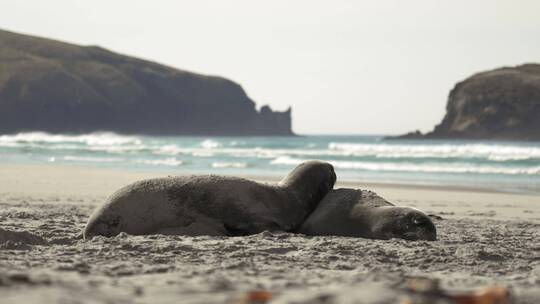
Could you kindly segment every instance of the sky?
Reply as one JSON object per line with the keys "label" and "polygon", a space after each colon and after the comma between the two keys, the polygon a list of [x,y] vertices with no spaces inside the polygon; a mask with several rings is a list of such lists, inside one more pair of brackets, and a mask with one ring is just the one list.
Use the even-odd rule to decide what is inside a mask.
{"label": "sky", "polygon": [[239,83],[259,107],[267,103],[277,111],[292,106],[293,130],[300,134],[399,134],[413,130],[430,131],[444,116],[448,93],[456,83],[478,72],[500,67],[540,61],[540,1],[457,0],[447,1],[392,0],[376,1],[333,0],[324,1],[278,0],[267,1],[245,0],[144,1],[68,0],[42,1],[0,0],[0,29],[47,37],[84,45],[98,45],[117,52],[139,57],[197,73],[222,76]]}

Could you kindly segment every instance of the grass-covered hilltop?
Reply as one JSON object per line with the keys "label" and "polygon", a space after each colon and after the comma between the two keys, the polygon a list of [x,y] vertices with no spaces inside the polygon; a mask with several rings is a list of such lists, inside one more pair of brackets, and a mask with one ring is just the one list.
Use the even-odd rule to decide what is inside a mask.
{"label": "grass-covered hilltop", "polygon": [[0,30],[0,133],[12,133],[24,131],[43,131],[55,133],[83,133],[96,131],[164,135],[292,135],[290,109],[284,112],[275,112],[265,105],[258,112],[254,103],[239,85],[225,78],[201,75],[184,71],[147,61],[118,54],[96,46],[81,46]]}
{"label": "grass-covered hilltop", "polygon": [[476,74],[455,85],[449,95],[446,110],[446,114],[441,123],[435,127],[433,131],[423,135],[418,131],[401,136],[398,138],[448,138],[471,139],[522,140],[540,140],[540,64],[526,64],[514,67],[505,67]]}

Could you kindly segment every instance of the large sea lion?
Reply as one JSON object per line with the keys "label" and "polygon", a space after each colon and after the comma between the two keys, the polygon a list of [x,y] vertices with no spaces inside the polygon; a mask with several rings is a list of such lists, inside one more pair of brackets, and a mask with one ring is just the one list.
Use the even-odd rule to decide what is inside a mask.
{"label": "large sea lion", "polygon": [[401,238],[409,240],[436,240],[436,229],[429,217],[419,210],[414,208],[395,206],[372,192],[353,189],[337,189],[329,192],[296,232],[308,235],[327,235],[346,236],[379,239]]}
{"label": "large sea lion", "polygon": [[298,166],[276,185],[268,185],[240,178],[210,175],[161,178],[139,181],[122,188],[112,195],[102,206],[97,208],[89,219],[83,233],[85,239],[96,235],[113,236],[123,232],[134,235],[151,234],[155,233],[193,235],[245,235],[258,233],[267,230],[294,231],[314,209],[324,196],[333,188],[336,178],[332,165],[318,161],[309,161]]}

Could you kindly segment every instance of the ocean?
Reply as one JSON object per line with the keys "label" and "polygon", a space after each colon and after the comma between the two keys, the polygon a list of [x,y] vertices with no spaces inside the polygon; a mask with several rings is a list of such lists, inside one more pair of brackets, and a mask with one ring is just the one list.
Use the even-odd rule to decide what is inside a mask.
{"label": "ocean", "polygon": [[301,162],[312,159],[328,161],[334,165],[339,180],[380,183],[450,186],[494,189],[512,192],[540,193],[540,143],[523,142],[438,140],[385,140],[383,136],[328,136],[268,137],[193,137],[129,136],[110,133],[96,133],[81,135],[56,135],[39,132],[0,135],[0,164],[62,164],[130,170],[158,170],[168,174],[227,174],[269,177],[282,176]]}

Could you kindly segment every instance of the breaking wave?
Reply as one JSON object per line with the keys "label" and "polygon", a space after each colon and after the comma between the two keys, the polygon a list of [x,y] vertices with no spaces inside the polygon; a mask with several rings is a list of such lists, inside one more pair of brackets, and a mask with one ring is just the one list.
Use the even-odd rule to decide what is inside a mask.
{"label": "breaking wave", "polygon": [[[523,167],[506,167],[482,165],[475,165],[467,163],[454,163],[450,164],[430,163],[415,164],[413,163],[387,163],[389,162],[374,163],[355,161],[348,161],[326,160],[336,168],[343,169],[352,169],[368,171],[410,172],[435,173],[466,173],[489,174],[503,174],[514,175],[518,174],[531,175],[540,175],[540,166],[521,168]],[[300,159],[283,156],[270,161],[272,165],[280,165],[295,166],[307,160],[308,159]]]}
{"label": "breaking wave", "polygon": [[212,164],[212,168],[247,168],[248,166],[248,164],[243,162],[215,162],[213,163]]}
{"label": "breaking wave", "polygon": [[173,166],[173,167],[182,165],[184,162],[173,157],[173,158],[160,159],[150,160],[136,160],[135,162],[137,163],[150,165],[165,166]]}
{"label": "breaking wave", "polygon": [[200,173],[236,173],[241,172],[260,176],[271,175],[282,175],[305,160],[316,159],[332,162],[339,175],[351,178],[359,177],[365,179],[387,178],[396,181],[430,182],[435,179],[450,183],[463,178],[487,185],[520,183],[540,189],[540,143],[523,142],[471,141],[402,140],[386,141],[380,137],[358,136],[253,137],[190,137],[126,135],[104,132],[78,135],[66,134],[50,134],[42,132],[30,132],[10,135],[0,135],[0,162],[27,162],[62,163],[129,168],[154,168],[158,170],[176,170],[178,174],[187,172]]}
{"label": "breaking wave", "polygon": [[519,160],[540,158],[540,147],[507,146],[491,144],[460,144],[462,145],[450,144],[431,145],[423,144],[376,144],[340,143],[330,142],[328,148],[333,151],[339,151],[347,155],[356,156],[367,156],[371,155],[380,158],[478,158],[482,158],[496,161]]}
{"label": "breaking wave", "polygon": [[0,135],[0,145],[12,143],[17,143],[21,144],[28,143],[79,143],[91,146],[109,146],[114,145],[137,144],[135,145],[141,144],[141,140],[136,137],[119,135],[114,133],[107,132],[86,134],[82,135],[65,135],[51,134],[43,132],[31,132],[27,133],[21,133],[13,135]]}
{"label": "breaking wave", "polygon": [[68,155],[63,157],[63,159],[68,161],[85,162],[117,162],[124,161],[124,159],[123,158],[109,157],[100,157],[80,156],[74,156]]}

